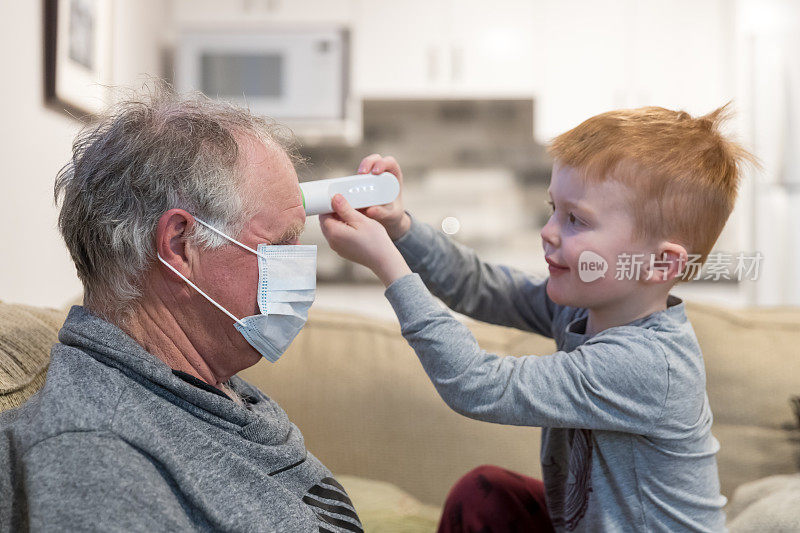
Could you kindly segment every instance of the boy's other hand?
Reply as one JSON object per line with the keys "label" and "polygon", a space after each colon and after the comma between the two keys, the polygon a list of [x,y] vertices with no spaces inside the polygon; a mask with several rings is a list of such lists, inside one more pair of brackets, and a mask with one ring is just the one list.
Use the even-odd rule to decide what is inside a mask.
{"label": "boy's other hand", "polygon": [[405,212],[402,199],[403,187],[403,181],[402,172],[398,163],[393,156],[383,157],[379,154],[371,154],[363,159],[358,168],[357,174],[380,174],[384,172],[390,172],[396,176],[400,185],[400,190],[396,199],[391,203],[378,206],[374,206],[358,210],[370,218],[376,220],[382,224],[393,241],[401,237],[410,227],[410,219]]}
{"label": "boy's other hand", "polygon": [[370,268],[387,287],[395,280],[411,272],[402,256],[389,238],[385,229],[379,222],[368,217],[352,207],[341,194],[335,194],[331,203],[335,213],[319,215],[321,230],[331,248],[342,257]]}

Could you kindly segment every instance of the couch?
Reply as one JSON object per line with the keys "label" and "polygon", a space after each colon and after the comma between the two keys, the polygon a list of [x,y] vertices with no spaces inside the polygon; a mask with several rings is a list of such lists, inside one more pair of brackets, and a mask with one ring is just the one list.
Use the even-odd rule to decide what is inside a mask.
{"label": "couch", "polygon": [[[412,350],[401,337],[397,322],[312,308],[308,323],[276,365],[263,361],[239,374],[278,401],[305,436],[307,447],[333,471],[349,491],[367,531],[434,531],[440,508],[452,484],[467,471],[482,464],[494,464],[539,477],[539,428],[502,426],[474,421],[452,412],[437,395]],[[788,401],[800,393],[800,308],[734,310],[687,301],[687,310],[703,350],[707,372],[707,389],[714,417],[713,432],[722,444],[718,455],[722,492],[731,499],[727,513],[732,531],[758,530],[760,496],[772,497],[783,511],[800,492],[800,428]],[[44,383],[50,349],[67,311],[0,303],[0,410],[19,405]],[[508,328],[470,321],[466,322],[484,349],[503,354],[550,353],[554,350],[553,340]],[[789,521],[799,516],[800,502],[786,514]],[[785,527],[785,520],[774,527]]]}

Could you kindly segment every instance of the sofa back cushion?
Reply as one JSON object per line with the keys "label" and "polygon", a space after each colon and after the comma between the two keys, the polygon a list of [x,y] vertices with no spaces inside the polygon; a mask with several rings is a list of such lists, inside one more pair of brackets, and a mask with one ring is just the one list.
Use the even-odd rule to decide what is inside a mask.
{"label": "sofa back cushion", "polygon": [[789,400],[791,396],[800,394],[800,309],[788,307],[741,310],[732,310],[710,305],[689,303],[687,312],[703,352],[707,376],[707,389],[715,422],[741,425],[780,428],[793,418]]}
{"label": "sofa back cushion", "polygon": [[688,312],[703,352],[707,375],[707,389],[714,420],[712,431],[719,441],[721,446],[717,456],[723,493],[730,497],[735,489],[745,483],[772,475],[787,474],[800,470],[800,432],[789,399],[800,394],[800,308],[772,308],[732,310],[715,306],[692,303],[688,307]]}
{"label": "sofa back cushion", "polygon": [[[308,323],[278,364],[262,362],[240,374],[279,402],[303,433],[310,450],[336,473],[351,474],[392,481],[428,503],[441,504],[451,485],[468,470],[483,463],[492,463],[539,477],[539,429],[500,426],[467,419],[451,411],[438,396],[414,354],[400,334],[397,323],[362,316],[312,309]],[[687,309],[703,351],[707,372],[707,389],[714,417],[713,431],[722,444],[718,457],[723,491],[728,497],[739,484],[766,476],[798,470],[798,435],[788,428],[794,423],[788,397],[800,393],[800,311],[796,308],[731,311],[716,306],[688,303]],[[44,384],[51,349],[66,315],[66,311],[0,302],[0,411],[20,405]],[[555,349],[552,340],[519,331],[470,321],[468,325],[484,349],[501,354],[547,354]]]}
{"label": "sofa back cushion", "polygon": [[[428,504],[441,505],[452,485],[472,468],[489,463],[541,478],[539,458],[540,428],[505,426],[476,421],[457,414],[443,402],[428,379],[414,352],[402,337],[398,323],[360,316],[312,309],[308,323],[282,358],[274,364],[263,361],[239,374],[280,404],[303,433],[308,449],[337,474],[346,474],[390,481]],[[483,348],[498,353],[508,353],[509,343],[525,333],[470,321],[469,326]],[[539,337],[532,340],[541,354],[553,352],[553,340]]]}
{"label": "sofa back cushion", "polygon": [[44,385],[52,345],[57,341],[57,334],[66,316],[66,311],[0,302],[0,412],[19,406]]}

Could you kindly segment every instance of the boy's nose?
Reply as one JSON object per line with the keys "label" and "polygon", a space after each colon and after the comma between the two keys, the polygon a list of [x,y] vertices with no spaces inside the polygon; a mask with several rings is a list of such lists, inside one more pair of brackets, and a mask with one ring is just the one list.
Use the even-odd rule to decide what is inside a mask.
{"label": "boy's nose", "polygon": [[558,248],[560,244],[560,240],[558,235],[558,231],[553,217],[551,217],[546,224],[542,229],[540,233],[544,244],[548,244],[554,248]]}

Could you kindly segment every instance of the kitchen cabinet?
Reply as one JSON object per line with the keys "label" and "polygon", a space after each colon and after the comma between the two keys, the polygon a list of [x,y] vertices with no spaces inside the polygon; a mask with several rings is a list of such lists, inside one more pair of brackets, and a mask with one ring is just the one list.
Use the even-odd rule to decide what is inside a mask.
{"label": "kitchen cabinet", "polygon": [[172,0],[173,23],[180,29],[203,27],[245,29],[323,23],[350,27],[350,87],[355,104],[363,98],[475,99],[532,98],[534,102],[534,138],[542,144],[590,116],[615,108],[655,105],[685,109],[693,114],[707,112],[734,97],[731,55],[734,13],[727,0],[492,0],[244,0]]}
{"label": "kitchen cabinet", "polygon": [[540,3],[543,30],[539,37],[543,52],[541,88],[536,93],[535,139],[543,143],[596,114],[617,108],[629,108],[650,105],[682,109],[694,114],[707,113],[734,97],[735,84],[732,78],[730,46],[733,20],[729,4],[721,0],[674,0],[667,2],[656,0],[624,0],[614,1],[578,0],[547,0]]}
{"label": "kitchen cabinet", "polygon": [[411,0],[400,2],[385,0],[363,0],[358,3],[353,24],[354,88],[360,96],[373,98],[406,97],[449,98],[532,97],[536,83],[536,63],[540,56],[536,43],[537,24],[536,11],[538,2],[526,0],[496,0],[489,5],[482,0]]}
{"label": "kitchen cabinet", "polygon": [[[271,80],[275,85],[273,94],[263,94],[257,89],[227,91],[235,101],[246,105],[249,95],[257,110],[259,99],[263,105],[259,112],[268,113],[291,128],[306,145],[329,144],[354,145],[362,139],[361,102],[350,92],[341,89],[350,85],[348,35],[343,42],[338,39],[338,28],[350,30],[353,16],[352,10],[356,0],[171,0],[172,46],[182,54],[176,58],[186,65],[199,65],[200,59],[208,50],[229,52],[234,50],[247,59],[279,57],[272,72],[260,71],[263,80]],[[199,85],[199,77],[191,75],[180,84],[184,88]],[[321,38],[315,42],[309,41],[308,32],[325,36],[335,33],[337,38]],[[344,109],[343,117],[340,112],[340,101]],[[245,98],[237,98],[241,92]]]}
{"label": "kitchen cabinet", "polygon": [[667,3],[654,0],[634,2],[631,7],[635,23],[631,27],[631,42],[635,43],[633,59],[633,85],[626,106],[655,105],[671,108],[686,107],[691,114],[704,113],[722,105],[734,96],[733,63],[734,56],[730,53],[733,42],[733,14],[730,3],[719,0],[673,0]]}
{"label": "kitchen cabinet", "polygon": [[625,92],[632,82],[631,57],[633,51],[628,38],[628,25],[632,22],[627,2],[614,1],[574,0],[567,2],[553,0],[542,2],[541,15],[545,21],[543,31],[539,36],[544,55],[540,89],[537,93],[534,130],[537,140],[542,143],[571,128],[590,116],[623,105]]}
{"label": "kitchen cabinet", "polygon": [[337,23],[348,26],[351,22],[355,0],[183,0],[172,0],[172,17],[180,26],[193,28],[210,26],[216,29],[227,26],[238,29],[249,29],[275,23],[284,24],[298,23],[303,24],[311,22]]}
{"label": "kitchen cabinet", "polygon": [[441,70],[443,66],[441,54],[443,39],[443,17],[442,2],[427,0],[408,0],[401,2],[382,0],[361,0],[358,5],[352,30],[353,88],[358,95],[363,97],[424,96],[443,89]]}
{"label": "kitchen cabinet", "polygon": [[540,41],[545,21],[541,15],[541,2],[534,0],[506,0],[487,2],[483,0],[448,0],[450,28],[449,46],[445,45],[444,55],[449,54],[449,74],[452,92],[499,97],[506,95],[517,95],[531,97],[540,86],[542,62],[544,58],[544,51]]}

